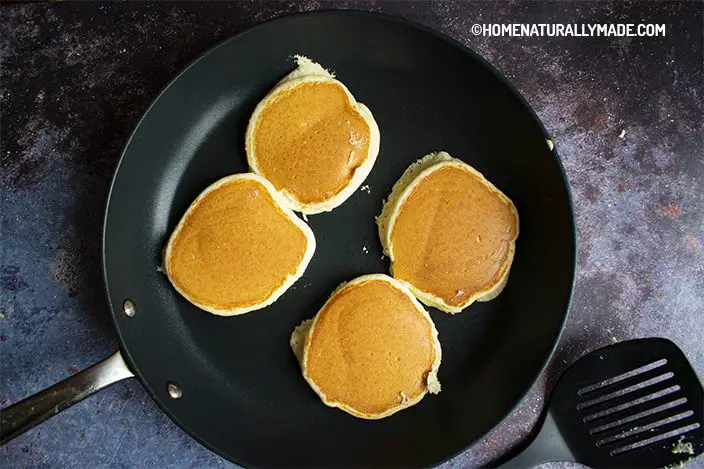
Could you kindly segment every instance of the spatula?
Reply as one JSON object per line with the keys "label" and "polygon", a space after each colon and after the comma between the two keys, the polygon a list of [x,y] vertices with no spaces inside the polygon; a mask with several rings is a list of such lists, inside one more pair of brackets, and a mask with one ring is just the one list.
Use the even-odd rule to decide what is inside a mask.
{"label": "spatula", "polygon": [[596,350],[578,360],[560,378],[553,391],[542,426],[537,435],[520,454],[502,464],[500,468],[526,468],[550,461],[573,461],[595,468],[648,468],[679,467],[680,463],[695,457],[704,451],[704,395],[701,383],[681,350],[669,340],[658,338],[625,341]]}

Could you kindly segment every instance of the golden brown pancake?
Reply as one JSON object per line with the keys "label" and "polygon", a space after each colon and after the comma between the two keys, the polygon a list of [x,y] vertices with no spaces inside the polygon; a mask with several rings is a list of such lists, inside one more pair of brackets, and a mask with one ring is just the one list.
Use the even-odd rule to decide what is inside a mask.
{"label": "golden brown pancake", "polygon": [[498,295],[505,285],[515,249],[515,242],[519,232],[518,215],[512,201],[469,165],[441,152],[429,155],[410,167],[395,186],[389,199],[377,221],[382,243],[391,260],[393,277],[407,282],[415,295],[425,303],[451,313],[459,312],[475,301],[489,301]]}
{"label": "golden brown pancake", "polygon": [[377,126],[369,110],[362,103],[357,103],[345,86],[317,64],[299,56],[299,68],[275,87],[255,109],[247,131],[246,147],[249,163],[253,171],[267,178],[289,201],[294,209],[307,214],[330,210],[345,201],[368,175],[378,152],[379,134]]}
{"label": "golden brown pancake", "polygon": [[292,334],[291,345],[301,364],[304,377],[326,405],[339,408],[357,417],[369,419],[383,418],[420,401],[427,392],[438,393],[440,389],[437,373],[441,359],[441,351],[435,327],[429,315],[403,284],[384,274],[363,275],[337,288],[315,317],[301,324]]}
{"label": "golden brown pancake", "polygon": [[280,196],[269,182],[259,176],[249,173],[226,177],[209,186],[191,205],[173,232],[165,249],[164,260],[165,271],[176,290],[196,306],[214,314],[226,316],[242,314],[271,304],[302,275],[315,250],[315,239],[309,227],[282,204]]}

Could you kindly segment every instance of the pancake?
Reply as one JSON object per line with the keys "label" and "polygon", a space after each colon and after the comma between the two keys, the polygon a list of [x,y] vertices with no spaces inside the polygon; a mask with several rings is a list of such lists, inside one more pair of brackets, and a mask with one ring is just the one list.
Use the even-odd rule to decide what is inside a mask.
{"label": "pancake", "polygon": [[280,195],[267,180],[251,173],[228,176],[219,180],[205,189],[190,206],[176,227],[164,250],[164,270],[175,289],[195,306],[217,315],[228,316],[243,314],[266,306],[274,302],[302,275],[315,250],[315,238],[310,228],[286,207]]}
{"label": "pancake", "polygon": [[246,134],[246,151],[250,170],[268,179],[283,195],[294,210],[307,214],[313,214],[332,210],[351,196],[369,174],[379,151],[379,129],[369,109],[356,101],[347,88],[323,67],[302,56],[296,56],[298,67],[275,86],[255,109],[250,119]]}
{"label": "pancake", "polygon": [[427,305],[452,313],[460,312],[475,301],[488,301],[495,298],[505,287],[515,251],[515,244],[519,231],[518,214],[511,200],[472,167],[444,152],[438,152],[426,156],[410,166],[395,185],[377,220],[379,233],[385,254],[391,259],[391,276],[405,282],[418,299]]}
{"label": "pancake", "polygon": [[437,395],[441,388],[437,375],[441,360],[441,350],[437,331],[429,315],[402,283],[382,274],[372,274],[359,277],[338,287],[313,319],[305,321],[295,329],[291,337],[291,346],[301,365],[304,377],[326,405],[338,408],[356,417],[367,419],[380,419],[418,403],[428,391]]}

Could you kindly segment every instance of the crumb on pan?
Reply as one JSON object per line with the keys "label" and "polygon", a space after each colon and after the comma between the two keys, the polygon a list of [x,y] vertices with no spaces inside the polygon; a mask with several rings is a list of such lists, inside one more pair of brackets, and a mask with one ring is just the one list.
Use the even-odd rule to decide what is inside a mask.
{"label": "crumb on pan", "polygon": [[677,442],[671,450],[673,454],[685,454],[694,455],[694,448],[692,443],[688,442],[684,443],[684,436],[681,436]]}

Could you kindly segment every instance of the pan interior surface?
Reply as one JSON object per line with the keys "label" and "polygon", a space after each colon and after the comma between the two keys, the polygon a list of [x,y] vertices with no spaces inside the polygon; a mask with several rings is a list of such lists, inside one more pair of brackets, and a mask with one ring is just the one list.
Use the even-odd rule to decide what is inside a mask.
{"label": "pan interior surface", "polygon": [[[500,421],[526,392],[551,354],[562,327],[569,304],[574,273],[575,237],[572,212],[565,177],[556,155],[547,148],[543,128],[519,96],[477,56],[452,41],[422,27],[376,15],[328,12],[289,17],[264,24],[221,44],[186,69],[155,101],[128,142],[113,184],[105,222],[104,268],[110,304],[126,358],[159,405],[185,430],[219,454],[245,466],[424,466],[439,463],[471,444]],[[287,341],[296,324],[313,316],[338,284],[362,274],[388,272],[374,222],[392,186],[409,164],[425,154],[442,149],[474,166],[515,202],[521,222],[516,254],[506,290],[494,301],[475,304],[463,313],[453,316],[428,308],[439,331],[444,355],[439,375],[443,392],[380,422],[360,420],[323,405],[304,380]],[[251,111],[277,81],[294,67],[292,55],[303,54],[332,70],[373,113],[381,130],[381,147],[375,167],[365,182],[370,191],[359,191],[332,212],[308,217],[319,245],[304,276],[272,306],[238,317],[220,318],[197,309],[180,296],[158,269],[162,247],[187,207],[202,189],[224,175],[247,171],[243,137]],[[137,314],[131,318],[120,312],[126,297],[135,301]],[[171,381],[183,389],[180,400],[170,399],[166,387]]]}

